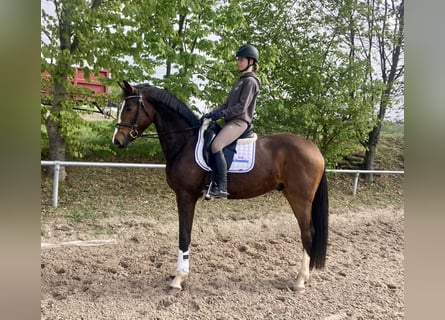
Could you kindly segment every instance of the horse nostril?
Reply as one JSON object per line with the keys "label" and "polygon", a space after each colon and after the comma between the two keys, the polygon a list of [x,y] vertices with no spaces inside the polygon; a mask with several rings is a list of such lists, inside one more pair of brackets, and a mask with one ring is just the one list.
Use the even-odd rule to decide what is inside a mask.
{"label": "horse nostril", "polygon": [[114,146],[120,148],[125,148],[126,146],[125,142],[122,142],[115,138],[113,141]]}
{"label": "horse nostril", "polygon": [[113,142],[114,145],[117,146],[121,146],[120,142],[116,139],[114,139]]}

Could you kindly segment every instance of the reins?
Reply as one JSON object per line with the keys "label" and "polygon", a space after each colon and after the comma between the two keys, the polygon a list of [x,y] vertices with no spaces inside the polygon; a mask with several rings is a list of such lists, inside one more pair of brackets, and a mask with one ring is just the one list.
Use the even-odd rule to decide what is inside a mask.
{"label": "reins", "polygon": [[174,130],[163,132],[155,134],[141,134],[137,137],[152,138],[158,138],[161,136],[162,136],[175,133],[179,133],[193,130],[202,126],[200,125],[202,124],[190,127],[184,129]]}

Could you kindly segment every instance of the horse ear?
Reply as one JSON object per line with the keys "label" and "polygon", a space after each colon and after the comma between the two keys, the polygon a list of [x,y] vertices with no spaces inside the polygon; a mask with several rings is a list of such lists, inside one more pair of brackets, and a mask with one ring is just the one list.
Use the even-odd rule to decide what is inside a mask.
{"label": "horse ear", "polygon": [[135,88],[128,83],[128,82],[124,80],[122,83],[118,82],[119,86],[121,87],[124,92],[125,97],[126,96],[134,94],[138,93],[137,92],[136,88]]}

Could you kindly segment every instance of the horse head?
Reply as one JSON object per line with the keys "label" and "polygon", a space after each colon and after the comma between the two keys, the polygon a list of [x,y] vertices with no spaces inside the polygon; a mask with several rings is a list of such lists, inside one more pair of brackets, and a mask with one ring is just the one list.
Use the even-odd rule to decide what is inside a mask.
{"label": "horse head", "polygon": [[116,124],[113,136],[112,141],[116,146],[123,148],[127,147],[130,142],[131,142],[141,135],[146,128],[153,122],[154,118],[155,112],[151,104],[145,99],[140,91],[137,87],[131,85],[126,81],[122,81],[124,82],[119,84],[123,91],[123,102],[118,113],[118,123]]}

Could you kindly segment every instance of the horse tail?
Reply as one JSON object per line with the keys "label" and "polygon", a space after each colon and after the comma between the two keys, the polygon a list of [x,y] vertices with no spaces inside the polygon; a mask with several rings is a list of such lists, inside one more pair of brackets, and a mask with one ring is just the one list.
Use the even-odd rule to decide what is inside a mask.
{"label": "horse tail", "polygon": [[312,223],[314,231],[312,235],[312,243],[310,251],[310,269],[316,268],[320,269],[324,268],[325,264],[327,250],[328,236],[328,189],[326,171],[324,171],[317,190],[312,205]]}

